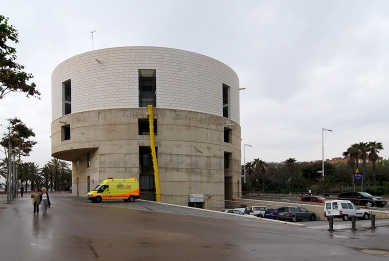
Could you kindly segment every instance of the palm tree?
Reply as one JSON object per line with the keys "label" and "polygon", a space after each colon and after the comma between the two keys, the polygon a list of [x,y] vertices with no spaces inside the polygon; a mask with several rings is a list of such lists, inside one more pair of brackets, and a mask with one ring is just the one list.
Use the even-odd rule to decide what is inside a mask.
{"label": "palm tree", "polygon": [[25,162],[19,164],[18,173],[18,178],[21,182],[22,185],[24,181],[25,183],[25,191],[27,191],[28,183],[29,180],[31,183],[31,189],[35,186],[40,187],[42,184],[42,180],[40,176],[39,175],[40,170],[38,165],[32,162]]}
{"label": "palm tree", "polygon": [[49,178],[51,173],[50,168],[48,164],[48,163],[42,168],[40,173],[43,180],[43,183],[46,188],[49,188]]}
{"label": "palm tree", "polygon": [[369,143],[361,142],[358,145],[358,149],[360,153],[359,152],[360,157],[362,160],[363,171],[361,187],[363,191],[364,177],[365,176],[367,177],[366,167],[366,163],[368,154],[367,153],[369,149],[368,144]]}
{"label": "palm tree", "polygon": [[294,166],[296,162],[296,159],[294,158],[289,158],[282,163],[286,164],[286,166],[290,173],[290,177],[289,178],[292,183],[291,193],[293,193],[293,182]]}
{"label": "palm tree", "polygon": [[253,166],[254,164],[254,168],[257,172],[258,174],[258,186],[259,184],[259,177],[262,176],[262,193],[264,193],[264,179],[266,171],[266,168],[268,163],[264,161],[258,159],[254,159]]}
{"label": "palm tree", "polygon": [[383,143],[374,141],[375,142],[369,142],[368,147],[369,145],[369,151],[368,158],[373,164],[373,181],[374,187],[376,184],[376,162],[378,159],[378,155],[379,151],[384,149],[382,144]]}
{"label": "palm tree", "polygon": [[[59,159],[54,158],[46,164],[43,168],[42,170],[42,174],[46,183],[50,183],[50,188],[52,192],[53,189],[53,185],[56,192],[60,190],[65,189],[65,185],[71,182],[71,170],[69,167],[70,164],[64,161],[59,160]],[[53,180],[53,174],[54,176],[54,183]]]}
{"label": "palm tree", "polygon": [[70,175],[71,171],[69,167],[70,164],[64,161],[60,161],[59,164],[59,169],[61,177],[61,190],[65,190],[65,183],[67,184],[69,177],[69,173]]}
{"label": "palm tree", "polygon": [[248,183],[251,190],[251,185],[252,175],[251,175],[253,171],[253,166],[252,162],[247,162],[245,167],[246,171],[246,175],[248,172],[249,176]]}
{"label": "palm tree", "polygon": [[353,144],[353,145],[349,147],[346,151],[342,153],[343,157],[348,158],[347,164],[350,166],[351,170],[351,176],[353,185],[355,191],[355,186],[354,175],[355,171],[354,167],[355,165],[357,169],[358,167],[358,163],[359,155],[358,144]]}
{"label": "palm tree", "polygon": [[322,177],[324,178],[318,179],[319,183],[318,183],[320,190],[321,188],[324,192],[325,193],[329,193],[330,190],[333,183],[333,176],[326,175],[326,176]]}
{"label": "palm tree", "polygon": [[54,185],[55,191],[58,191],[58,174],[60,171],[60,160],[55,158],[52,159],[52,160],[47,163],[48,167],[50,171],[50,190],[53,191],[53,173],[54,175]]}

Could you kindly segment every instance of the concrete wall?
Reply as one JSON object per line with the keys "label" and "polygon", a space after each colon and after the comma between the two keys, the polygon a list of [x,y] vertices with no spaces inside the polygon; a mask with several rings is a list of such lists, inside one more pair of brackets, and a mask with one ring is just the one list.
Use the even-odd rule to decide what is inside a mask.
{"label": "concrete wall", "polygon": [[[158,163],[159,167],[162,201],[175,204],[187,205],[190,194],[208,194],[212,199],[212,208],[224,208],[224,181],[226,176],[232,177],[232,185],[231,192],[238,197],[240,176],[240,129],[238,124],[231,127],[232,135],[231,143],[224,142],[224,128],[233,122],[223,117],[196,112],[162,109],[154,109],[154,116],[157,121],[157,134],[155,138],[155,144],[158,149]],[[82,196],[87,194],[87,177],[90,176],[90,187],[94,188],[99,182],[111,176],[119,178],[139,177],[140,168],[139,157],[139,146],[150,146],[149,135],[138,135],[138,119],[146,118],[147,109],[142,107],[137,109],[118,109],[83,112],[66,115],[53,122],[52,127],[52,156],[73,162],[73,193]],[[61,140],[61,134],[60,127],[65,123],[71,127],[71,140]],[[230,168],[224,169],[224,152],[231,153]],[[86,153],[90,155],[90,167],[87,167]]]}

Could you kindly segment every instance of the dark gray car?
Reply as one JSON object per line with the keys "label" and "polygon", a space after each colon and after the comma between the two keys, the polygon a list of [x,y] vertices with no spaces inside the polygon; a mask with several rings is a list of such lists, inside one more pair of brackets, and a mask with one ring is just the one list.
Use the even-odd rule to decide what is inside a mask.
{"label": "dark gray car", "polygon": [[338,199],[350,200],[353,203],[357,205],[363,205],[367,207],[377,206],[378,207],[384,207],[387,203],[385,199],[385,198],[374,196],[368,193],[364,192],[344,192],[344,193],[339,194]]}
{"label": "dark gray car", "polygon": [[280,220],[289,220],[294,222],[302,220],[307,220],[316,221],[316,214],[302,207],[296,206],[289,206],[287,207],[280,207],[278,210],[277,215],[277,219]]}

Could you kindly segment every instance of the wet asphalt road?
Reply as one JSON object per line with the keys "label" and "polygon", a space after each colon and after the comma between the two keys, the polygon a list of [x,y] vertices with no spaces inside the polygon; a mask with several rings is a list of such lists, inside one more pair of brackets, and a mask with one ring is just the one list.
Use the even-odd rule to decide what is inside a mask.
{"label": "wet asphalt road", "polygon": [[85,199],[66,194],[52,194],[51,198],[52,206],[47,215],[33,215],[30,197],[18,198],[10,204],[5,203],[4,197],[0,196],[0,260],[78,260],[211,260],[330,260],[389,260],[389,224],[380,221],[380,226],[373,230],[366,226],[354,231],[347,229],[337,229],[334,233],[313,225],[308,226],[304,223],[287,224],[254,218],[244,217],[216,212],[185,208],[145,201],[137,201],[132,203],[116,202],[97,204],[90,203]]}

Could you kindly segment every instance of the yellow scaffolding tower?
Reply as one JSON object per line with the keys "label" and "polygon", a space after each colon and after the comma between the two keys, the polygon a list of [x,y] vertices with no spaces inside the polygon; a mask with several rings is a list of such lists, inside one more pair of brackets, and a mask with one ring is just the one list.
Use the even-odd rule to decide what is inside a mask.
{"label": "yellow scaffolding tower", "polygon": [[148,105],[149,124],[150,134],[150,145],[152,157],[153,164],[154,170],[155,179],[156,195],[156,202],[160,202],[160,195],[161,197],[160,188],[159,175],[158,168],[158,164],[156,156],[155,143],[154,135],[153,116],[153,112],[152,105]]}

